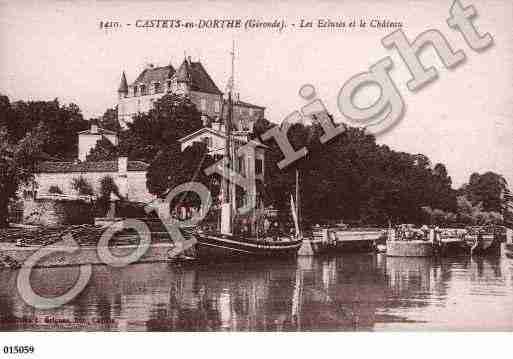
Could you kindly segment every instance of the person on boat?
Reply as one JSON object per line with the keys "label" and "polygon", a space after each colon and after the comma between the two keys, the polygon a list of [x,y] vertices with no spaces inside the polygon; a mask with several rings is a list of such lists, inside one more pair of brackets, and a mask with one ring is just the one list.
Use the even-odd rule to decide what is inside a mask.
{"label": "person on boat", "polygon": [[423,238],[421,239],[425,240],[428,240],[429,238],[429,230],[428,226],[424,224],[420,229],[422,232]]}
{"label": "person on boat", "polygon": [[278,240],[280,232],[279,225],[277,221],[273,221],[269,229],[269,235],[276,241]]}

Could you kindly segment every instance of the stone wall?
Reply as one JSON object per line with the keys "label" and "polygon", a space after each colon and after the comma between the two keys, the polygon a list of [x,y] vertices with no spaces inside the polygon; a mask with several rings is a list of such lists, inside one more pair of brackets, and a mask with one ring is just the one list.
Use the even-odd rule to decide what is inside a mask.
{"label": "stone wall", "polygon": [[[132,117],[139,112],[147,112],[153,108],[153,103],[168,93],[166,92],[155,93],[141,96],[137,96],[122,98],[119,99],[118,108],[118,118],[126,122],[132,122]],[[193,91],[189,91],[189,96],[191,100],[196,106],[199,111],[211,117],[216,117],[220,115],[222,99],[220,95],[206,93]],[[202,110],[202,100],[205,100],[205,108]]]}
{"label": "stone wall", "polygon": [[[98,256],[98,248],[95,246],[81,246],[79,250],[72,253],[64,253],[64,251],[70,247],[63,244],[59,245],[52,245],[56,250],[36,263],[35,267],[52,267],[76,265],[91,264],[105,264]],[[137,261],[137,263],[165,262],[172,260],[169,253],[175,247],[173,243],[152,243],[144,254]],[[27,259],[42,247],[34,246],[19,247],[12,243],[0,243],[0,252],[5,255],[10,257],[22,265],[27,265]],[[126,257],[137,249],[137,245],[121,245],[109,248],[113,256]]]}
{"label": "stone wall", "polygon": [[122,126],[125,121],[131,123],[133,116],[140,112],[142,113],[147,112],[153,107],[153,102],[156,101],[165,95],[165,92],[159,92],[161,93],[148,94],[150,95],[136,96],[128,97],[119,99],[118,108],[118,118],[121,122]]}
{"label": "stone wall", "polygon": [[128,185],[128,200],[131,201],[148,203],[155,199],[155,196],[149,193],[147,189],[146,182],[146,171],[130,171],[127,173]]}
{"label": "stone wall", "polygon": [[[127,187],[128,200],[138,202],[150,202],[155,197],[147,191],[146,182],[146,171],[128,171],[125,177],[119,176],[119,172],[86,172],[82,173],[78,172],[62,173],[40,173],[35,175],[35,181],[37,184],[37,193],[42,195],[49,194],[49,190],[51,186],[58,186],[64,194],[73,195],[77,195],[76,191],[72,187],[72,182],[74,178],[83,177],[87,182],[91,184],[94,190],[95,194],[99,194],[100,190],[100,180],[105,176],[111,176],[117,184],[120,191]],[[126,193],[121,194],[126,196]]]}

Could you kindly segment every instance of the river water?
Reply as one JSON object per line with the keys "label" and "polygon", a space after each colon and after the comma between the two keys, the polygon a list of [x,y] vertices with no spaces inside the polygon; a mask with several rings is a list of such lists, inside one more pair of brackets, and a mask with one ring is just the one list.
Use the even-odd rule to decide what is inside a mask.
{"label": "river water", "polygon": [[[284,262],[233,263],[218,265],[170,265],[165,263],[137,264],[122,268],[93,266],[93,275],[86,289],[68,304],[54,310],[37,310],[25,304],[16,292],[16,271],[0,269],[0,330],[25,330],[188,331],[313,331],[480,330],[513,330],[513,258],[393,258],[378,254],[359,254],[325,258],[300,258]],[[61,294],[75,282],[78,272],[76,267],[35,269],[31,278],[33,289],[41,295],[49,296]]]}

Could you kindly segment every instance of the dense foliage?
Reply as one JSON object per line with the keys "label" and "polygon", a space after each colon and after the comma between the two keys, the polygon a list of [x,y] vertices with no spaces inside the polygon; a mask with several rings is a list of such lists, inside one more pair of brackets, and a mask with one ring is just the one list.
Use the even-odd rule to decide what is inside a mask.
{"label": "dense foliage", "polygon": [[[469,192],[470,207],[477,206],[473,212],[480,220],[464,217],[466,198],[457,199],[458,191],[452,189],[452,182],[444,165],[439,163],[433,166],[425,155],[394,151],[387,146],[377,144],[374,137],[360,129],[347,127],[345,132],[325,144],[320,144],[319,137],[324,133],[319,125],[305,126],[301,124],[293,124],[288,131],[288,138],[296,150],[304,146],[309,150],[307,156],[281,171],[276,163],[284,157],[273,139],[266,142],[270,149],[267,155],[266,168],[266,188],[268,203],[280,209],[285,209],[288,205],[288,198],[294,191],[296,169],[299,172],[303,220],[307,223],[312,224],[343,220],[354,223],[385,225],[389,223],[420,223],[428,221],[450,224],[465,219],[465,223],[486,222],[500,222],[500,216],[497,212],[489,213],[483,210],[496,209],[500,201],[500,192],[497,187],[507,186],[505,182],[487,174],[484,179],[471,181],[464,192]],[[255,128],[255,136],[259,136],[273,125],[265,121],[260,121]],[[443,212],[443,216],[432,216],[434,210],[437,215]],[[483,208],[479,203],[483,200]]]}
{"label": "dense foliage", "polygon": [[0,227],[5,227],[8,223],[8,210],[10,201],[16,198],[18,190],[21,185],[30,183],[32,179],[36,164],[41,155],[43,144],[46,140],[45,132],[39,127],[38,127],[27,133],[20,141],[13,141],[9,136],[5,130],[0,129]]}
{"label": "dense foliage", "polygon": [[6,96],[0,96],[0,128],[5,129],[7,135],[12,142],[16,142],[22,139],[29,132],[34,130],[39,126],[42,131],[46,132],[46,137],[42,145],[42,150],[50,158],[61,160],[69,160],[76,157],[78,145],[78,141],[77,132],[85,130],[89,127],[88,121],[84,120],[79,107],[75,104],[61,105],[57,99],[50,101],[18,101],[11,103]]}
{"label": "dense foliage", "polygon": [[[161,150],[152,162],[148,170],[147,177],[147,185],[149,192],[158,195],[165,194],[168,189],[172,189],[181,184],[189,182],[198,182],[203,184],[210,189],[213,199],[217,198],[220,190],[220,182],[218,177],[214,175],[210,176],[206,175],[204,170],[216,162],[216,158],[208,154],[207,146],[204,143],[196,142],[182,151],[181,152],[179,145],[169,146]],[[199,203],[196,196],[188,195],[181,199],[185,203]]]}
{"label": "dense foliage", "polygon": [[110,142],[106,137],[102,137],[98,142],[97,140],[96,146],[90,150],[89,154],[86,157],[86,161],[105,161],[116,160],[119,155],[119,148]]}
{"label": "dense foliage", "polygon": [[121,131],[121,127],[118,120],[118,109],[116,105],[115,107],[107,109],[101,117],[97,119],[95,119],[100,127],[106,129],[117,132]]}
{"label": "dense foliage", "polygon": [[80,177],[73,178],[71,181],[71,187],[80,195],[84,195],[93,196],[94,194],[94,190],[92,184],[83,177],[79,176]]}
{"label": "dense foliage", "polygon": [[154,102],[154,107],[147,113],[141,113],[134,117],[133,123],[128,123],[128,129],[120,133],[120,139],[119,152],[126,155],[133,160],[142,160],[148,162],[152,162],[160,151],[170,146],[175,146],[179,139],[189,134],[202,127],[201,115],[194,105],[188,97],[176,95],[166,95]]}
{"label": "dense foliage", "polygon": [[502,196],[508,189],[507,183],[504,177],[496,173],[489,171],[483,174],[475,173],[471,175],[467,184],[463,185],[459,192],[467,197],[470,202],[474,205],[481,203],[484,211],[488,211],[501,212],[503,205],[502,200],[503,200]]}
{"label": "dense foliage", "polygon": [[[269,147],[266,155],[264,197],[267,204],[288,213],[290,195],[294,195],[296,175],[300,177],[301,211],[305,224],[315,224],[342,220],[354,223],[384,225],[390,223],[434,223],[443,225],[497,223],[502,222],[503,194],[509,187],[501,175],[491,172],[471,174],[467,184],[456,190],[452,188],[452,180],[442,163],[432,164],[424,154],[413,154],[392,150],[387,146],[378,144],[373,136],[361,129],[348,127],[344,132],[327,143],[321,144],[319,138],[324,132],[319,125],[293,124],[287,134],[294,148],[306,147],[309,151],[306,156],[284,169],[279,169],[277,163],[284,157],[273,138],[264,143]],[[132,160],[142,160],[150,163],[147,178],[148,191],[161,196],[168,190],[191,180],[200,182],[209,187],[215,200],[219,192],[219,178],[206,177],[203,170],[217,160],[208,154],[205,144],[197,143],[182,151],[178,140],[202,127],[201,116],[195,106],[186,96],[166,95],[154,103],[154,108],[147,113],[138,114],[122,131],[119,126],[116,107],[109,109],[97,120],[100,126],[119,132],[119,146],[114,146],[106,139],[101,140],[87,157],[87,161],[112,160],[121,155],[126,155]],[[10,103],[8,97],[0,96],[0,183],[2,194],[0,204],[0,224],[5,224],[5,209],[21,184],[30,181],[36,161],[43,159],[73,159],[77,152],[77,132],[88,128],[88,122],[83,119],[76,104],[60,105],[58,101],[21,101]],[[265,131],[275,125],[265,120],[258,120],[254,127],[254,136],[260,138]],[[91,193],[91,186],[78,179],[75,188],[81,193]],[[194,198],[188,196],[184,200],[195,202]],[[105,180],[105,194],[110,184]]]}

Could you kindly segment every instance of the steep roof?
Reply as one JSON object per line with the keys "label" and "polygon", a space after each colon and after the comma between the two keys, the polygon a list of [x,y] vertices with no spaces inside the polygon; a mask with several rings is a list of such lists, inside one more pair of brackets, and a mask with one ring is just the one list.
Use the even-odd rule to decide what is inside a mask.
{"label": "steep roof", "polygon": [[[83,162],[56,162],[46,161],[44,162],[40,162],[36,167],[36,173],[60,173],[83,172],[118,172],[118,161],[105,161]],[[127,168],[128,171],[146,171],[149,166],[146,162],[140,161],[128,161]]]}
{"label": "steep roof", "polygon": [[128,86],[125,74],[125,72],[123,71],[119,88],[118,87],[118,92],[121,93],[127,93],[128,91]]}
{"label": "steep roof", "polygon": [[176,80],[179,82],[190,82],[191,80],[191,71],[188,60],[184,60],[178,69],[176,73]]}
{"label": "steep roof", "polygon": [[177,71],[176,77],[178,82],[188,82],[190,85],[190,90],[195,91],[216,94],[221,95],[222,93],[217,86],[205,69],[201,62],[193,62],[189,60],[185,59],[182,63]]}
{"label": "steep roof", "polygon": [[149,85],[155,82],[162,82],[170,78],[175,74],[175,70],[171,64],[166,66],[160,67],[148,68],[142,71],[137,78],[132,84],[131,86],[136,85],[144,84]]}

